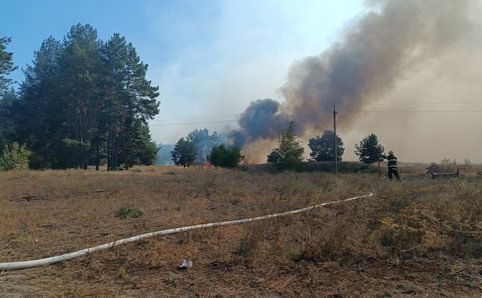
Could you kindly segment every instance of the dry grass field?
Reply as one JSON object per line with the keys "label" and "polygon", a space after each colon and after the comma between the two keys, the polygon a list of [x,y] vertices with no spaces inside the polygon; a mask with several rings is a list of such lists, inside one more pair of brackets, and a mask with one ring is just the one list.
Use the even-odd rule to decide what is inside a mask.
{"label": "dry grass field", "polygon": [[[181,226],[262,215],[373,192],[375,196],[368,199],[331,206],[308,213],[242,226],[233,226],[149,239],[48,267],[0,273],[0,296],[319,296],[347,297],[352,296],[481,296],[482,290],[482,176],[431,181],[418,167],[402,168],[404,180],[400,183],[379,180],[376,174],[355,174],[291,173],[274,175],[261,171],[190,168],[145,167],[122,172],[66,171],[27,171],[0,173],[0,262],[34,259],[68,252],[147,232]],[[136,208],[143,212],[143,217],[122,219],[115,215],[123,207]],[[182,259],[191,259],[195,265],[190,270],[180,271],[176,268]]]}

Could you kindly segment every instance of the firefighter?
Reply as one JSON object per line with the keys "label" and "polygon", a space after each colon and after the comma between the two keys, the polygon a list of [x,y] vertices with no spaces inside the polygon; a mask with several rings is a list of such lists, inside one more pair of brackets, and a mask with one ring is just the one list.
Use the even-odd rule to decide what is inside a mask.
{"label": "firefighter", "polygon": [[389,151],[388,154],[388,156],[384,155],[383,154],[382,158],[387,159],[388,165],[387,163],[388,171],[387,175],[390,181],[394,178],[392,177],[395,176],[398,181],[401,181],[398,173],[397,164],[397,159],[395,156],[393,151]]}

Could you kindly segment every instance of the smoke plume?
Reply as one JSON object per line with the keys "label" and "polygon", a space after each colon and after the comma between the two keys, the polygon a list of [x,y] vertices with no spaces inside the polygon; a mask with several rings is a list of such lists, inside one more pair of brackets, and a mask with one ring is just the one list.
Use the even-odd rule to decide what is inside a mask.
{"label": "smoke plume", "polygon": [[370,6],[369,12],[357,18],[342,32],[341,38],[328,49],[319,55],[306,58],[294,64],[289,71],[286,83],[279,89],[285,100],[281,103],[271,99],[258,100],[251,103],[242,115],[239,123],[240,129],[232,133],[232,139],[237,146],[245,147],[259,141],[273,140],[285,129],[290,121],[295,121],[297,130],[300,136],[306,135],[313,129],[319,130],[327,128],[331,125],[333,105],[344,112],[344,125],[349,126],[354,124],[356,117],[368,103],[375,101],[394,88],[398,80],[403,78],[409,71],[421,66],[449,51],[458,43],[467,38],[473,28],[467,17],[470,0],[371,0],[366,3]]}
{"label": "smoke plume", "polygon": [[288,115],[287,115],[281,111],[281,104],[275,100],[269,99],[259,99],[251,103],[241,116],[239,124],[242,129],[231,134],[235,145],[241,147],[248,143],[263,139],[271,139],[279,134],[279,132],[286,128],[289,121]]}

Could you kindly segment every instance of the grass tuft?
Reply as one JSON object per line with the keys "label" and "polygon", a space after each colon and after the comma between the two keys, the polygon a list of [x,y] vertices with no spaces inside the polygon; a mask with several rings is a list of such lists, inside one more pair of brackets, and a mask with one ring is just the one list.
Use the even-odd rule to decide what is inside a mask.
{"label": "grass tuft", "polygon": [[122,207],[124,208],[121,208],[117,211],[116,216],[117,217],[121,219],[134,218],[139,218],[143,216],[144,214],[141,210],[134,208]]}

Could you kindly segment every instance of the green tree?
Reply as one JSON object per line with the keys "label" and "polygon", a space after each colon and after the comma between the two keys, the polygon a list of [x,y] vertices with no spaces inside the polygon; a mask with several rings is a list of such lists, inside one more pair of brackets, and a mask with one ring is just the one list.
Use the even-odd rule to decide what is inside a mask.
{"label": "green tree", "polygon": [[13,170],[20,170],[27,169],[29,160],[31,153],[25,146],[21,146],[14,142],[14,143],[5,146],[0,156],[0,170],[4,171]]}
{"label": "green tree", "polygon": [[39,50],[34,53],[34,57],[33,64],[28,66],[24,72],[25,78],[20,87],[20,92],[19,99],[13,107],[13,118],[16,128],[16,137],[18,142],[26,144],[33,152],[31,159],[30,166],[34,168],[51,168],[66,167],[68,157],[63,154],[63,140],[65,136],[63,127],[69,120],[65,115],[64,105],[62,100],[59,95],[59,79],[58,75],[59,69],[58,60],[63,47],[60,42],[51,37],[43,41]]}
{"label": "green tree", "polygon": [[16,100],[17,96],[13,89],[9,89],[9,85],[13,81],[7,77],[16,68],[13,63],[13,53],[7,51],[7,45],[11,40],[10,38],[0,37],[0,150],[10,143],[15,136],[15,131],[14,124],[12,120],[12,107]]}
{"label": "green tree", "polygon": [[[321,137],[319,136],[315,138],[311,138],[309,141],[308,146],[311,150],[310,156],[311,156],[313,160],[318,162],[323,161],[334,161],[334,135],[333,131],[326,130]],[[337,160],[341,162],[344,151],[343,143],[340,137],[336,136],[337,142]]]}
{"label": "green tree", "polygon": [[[65,133],[65,139],[69,140],[69,143],[63,143],[68,147],[65,149],[71,149],[68,167],[87,168],[89,161],[89,152],[91,149],[95,123],[95,119],[100,93],[99,76],[100,62],[99,55],[101,46],[101,42],[98,37],[97,32],[92,26],[77,24],[71,28],[69,32],[64,39],[62,51],[59,58],[59,76],[62,82],[60,85],[59,95],[62,100],[62,109],[67,120],[64,125]],[[69,144],[75,144],[75,146],[67,146]]]}
{"label": "green tree", "polygon": [[369,164],[379,161],[381,156],[384,151],[384,147],[378,143],[379,141],[376,135],[372,133],[361,141],[359,145],[355,145],[355,153],[359,158],[360,161],[364,163]]}
{"label": "green tree", "polygon": [[99,120],[97,124],[98,136],[95,142],[99,148],[103,142],[102,135],[105,135],[107,160],[108,169],[115,169],[122,163],[127,162],[121,158],[129,155],[123,151],[134,147],[128,142],[143,137],[134,135],[142,132],[138,128],[140,122],[147,126],[147,121],[153,118],[159,111],[159,103],[155,100],[159,96],[158,87],[153,86],[146,78],[148,66],[141,61],[132,44],[126,42],[125,38],[115,33],[110,40],[102,47],[101,58],[103,71],[102,76],[103,93],[99,108]]}
{"label": "green tree", "polygon": [[158,87],[151,86],[151,82],[146,79],[147,65],[140,61],[134,47],[117,33],[105,43],[97,37],[97,32],[91,25],[74,25],[61,43],[49,37],[34,55],[33,63],[25,70],[25,79],[21,86],[19,98],[13,106],[13,120],[18,142],[27,145],[33,152],[30,165],[36,168],[85,168],[89,165],[95,165],[98,170],[101,163],[106,162],[109,170],[117,169],[119,165],[148,164],[154,151],[147,124],[158,112]]}
{"label": "green tree", "polygon": [[197,152],[197,156],[195,162],[200,164],[200,163],[204,162],[214,146],[222,143],[222,139],[220,135],[215,132],[210,134],[208,129],[196,129],[189,133],[187,138],[193,142],[196,148]]}
{"label": "green tree", "polygon": [[219,144],[221,145],[216,145],[212,148],[211,152],[208,157],[208,159],[214,166],[230,168],[234,168],[238,167],[240,162],[244,159],[239,148],[235,147],[227,147],[223,144]]}
{"label": "green tree", "polygon": [[270,163],[278,170],[282,171],[286,170],[295,171],[301,170],[303,163],[303,154],[304,150],[296,137],[295,133],[295,129],[294,122],[291,122],[288,127],[286,131],[282,134],[279,140],[279,147],[274,149],[268,156],[268,163]]}
{"label": "green tree", "polygon": [[183,167],[189,166],[193,164],[195,160],[197,155],[197,151],[192,141],[184,138],[179,139],[171,153],[172,159],[175,165],[180,166],[185,166]]}
{"label": "green tree", "polygon": [[122,154],[126,154],[120,156],[121,164],[123,164],[126,169],[135,165],[152,165],[156,160],[158,149],[155,142],[152,141],[150,135],[148,126],[142,122],[138,122],[137,126],[133,129],[130,130],[127,136],[128,140],[125,143],[125,147],[121,149]]}
{"label": "green tree", "polygon": [[98,97],[99,90],[98,79],[100,41],[97,36],[96,30],[89,25],[77,25],[72,27],[61,43],[51,37],[45,40],[38,51],[34,53],[34,59],[32,65],[27,67],[25,74],[25,79],[21,86],[20,101],[16,108],[16,120],[19,130],[19,140],[26,143],[33,150],[32,161],[33,167],[74,168],[86,168],[89,162],[89,152],[91,145],[93,111]]}
{"label": "green tree", "polygon": [[0,37],[0,93],[8,90],[8,85],[11,83],[11,79],[7,78],[9,74],[16,69],[13,63],[13,53],[7,51],[7,46],[10,42],[12,38]]}
{"label": "green tree", "polygon": [[3,94],[0,94],[0,148],[4,148],[6,145],[11,143],[16,137],[15,128],[12,115],[12,108],[15,103],[17,99],[17,95],[13,89],[3,92]]}

